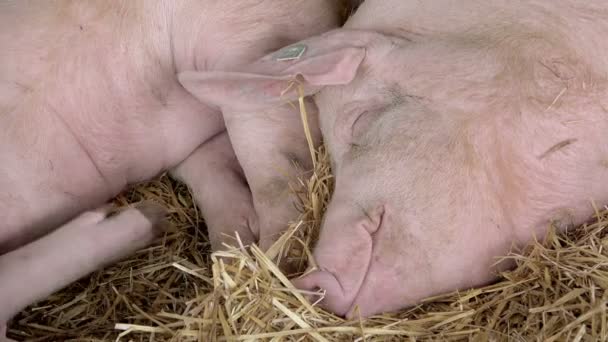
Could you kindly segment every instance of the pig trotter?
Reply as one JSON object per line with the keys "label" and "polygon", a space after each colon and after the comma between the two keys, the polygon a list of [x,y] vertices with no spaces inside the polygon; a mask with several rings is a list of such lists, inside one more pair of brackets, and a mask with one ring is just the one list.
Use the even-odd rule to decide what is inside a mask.
{"label": "pig trotter", "polygon": [[208,230],[211,246],[214,251],[224,249],[224,244],[238,246],[235,236],[237,232],[242,244],[246,245],[257,241],[258,235],[257,222],[250,192],[239,165],[226,132],[224,131],[202,145],[184,161],[171,172],[173,176],[187,184],[204,218]]}

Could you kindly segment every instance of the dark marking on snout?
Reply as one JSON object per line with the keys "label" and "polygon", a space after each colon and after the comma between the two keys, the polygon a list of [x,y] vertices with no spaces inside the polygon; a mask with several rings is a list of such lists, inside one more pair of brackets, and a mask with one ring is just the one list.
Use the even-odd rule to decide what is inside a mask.
{"label": "dark marking on snout", "polygon": [[538,157],[539,161],[558,151],[568,146],[577,141],[577,139],[571,138],[573,139],[568,139],[560,142],[556,144],[551,147],[545,152]]}

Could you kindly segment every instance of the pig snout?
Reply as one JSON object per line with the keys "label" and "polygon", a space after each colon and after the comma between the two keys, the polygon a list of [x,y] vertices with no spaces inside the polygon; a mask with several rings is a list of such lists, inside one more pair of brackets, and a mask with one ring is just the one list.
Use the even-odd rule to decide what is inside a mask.
{"label": "pig snout", "polygon": [[374,249],[374,238],[382,225],[384,214],[384,207],[380,206],[368,212],[364,210],[353,211],[356,205],[351,206],[349,200],[341,203],[340,199],[334,199],[329,207],[322,226],[320,237],[314,252],[314,257],[320,269],[307,273],[302,277],[293,280],[296,287],[309,291],[323,290],[326,294],[319,304],[324,308],[342,316],[351,317],[355,304],[368,310],[371,303],[359,301],[359,292],[369,276],[371,268]]}
{"label": "pig snout", "polygon": [[[416,224],[412,221],[408,224],[401,211],[388,204],[366,209],[342,196],[333,200],[326,213],[318,242],[312,254],[319,269],[306,273],[301,277],[292,280],[295,286],[303,290],[315,292],[321,290],[320,307],[349,319],[365,317],[384,312],[390,312],[415,305],[425,298],[455,289],[461,289],[491,281],[494,277],[489,271],[492,267],[492,254],[500,244],[493,238],[471,235],[476,233],[462,232],[461,236],[452,237],[449,229],[443,230]],[[476,245],[488,244],[491,248],[466,249],[467,242]],[[317,301],[316,296],[310,296],[311,303]]]}

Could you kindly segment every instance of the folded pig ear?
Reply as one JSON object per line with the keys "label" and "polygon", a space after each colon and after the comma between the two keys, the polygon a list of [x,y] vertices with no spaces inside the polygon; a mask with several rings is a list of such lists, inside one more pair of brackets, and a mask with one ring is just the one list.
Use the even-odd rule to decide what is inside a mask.
{"label": "folded pig ear", "polygon": [[353,80],[365,55],[365,49],[358,47],[341,47],[315,51],[303,43],[299,43],[284,48],[253,63],[238,72],[220,71],[195,72],[193,71],[180,73],[178,77],[181,85],[202,102],[224,109],[228,108],[234,110],[244,109],[248,110],[267,107],[281,102],[292,101],[300,96],[296,85],[301,84],[306,96],[311,95],[325,86],[347,84]]}

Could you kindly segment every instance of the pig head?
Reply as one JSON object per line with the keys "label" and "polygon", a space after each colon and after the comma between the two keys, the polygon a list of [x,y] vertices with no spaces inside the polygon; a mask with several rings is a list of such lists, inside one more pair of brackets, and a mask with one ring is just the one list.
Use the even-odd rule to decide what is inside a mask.
{"label": "pig head", "polygon": [[551,223],[562,229],[584,222],[593,212],[590,199],[601,205],[608,202],[605,161],[608,154],[605,133],[608,125],[602,105],[607,83],[602,65],[579,50],[568,27],[554,26],[522,32],[522,26],[515,23],[511,26],[474,31],[469,27],[443,35],[394,27],[386,30],[345,28],[299,42],[308,48],[300,58],[284,62],[269,55],[241,73],[200,76],[198,87],[209,87],[207,100],[223,108],[272,107],[278,103],[287,80],[299,74],[309,96],[313,94],[319,113],[322,136],[331,154],[336,183],[334,195],[325,215],[314,256],[319,267],[294,282],[305,290],[326,290],[320,305],[345,317],[364,316],[411,306],[430,295],[487,284],[496,278],[496,272],[512,266],[497,260],[513,247],[524,246],[535,237],[541,239]]}

